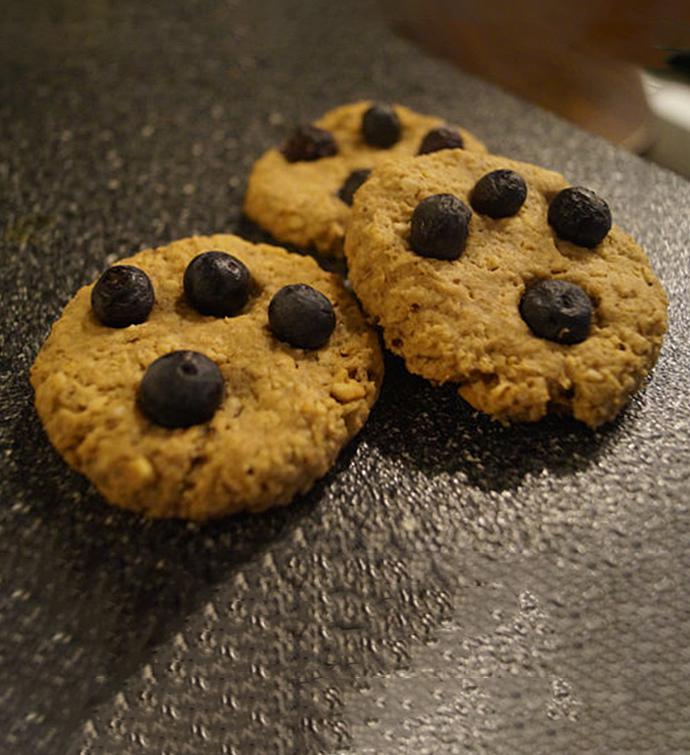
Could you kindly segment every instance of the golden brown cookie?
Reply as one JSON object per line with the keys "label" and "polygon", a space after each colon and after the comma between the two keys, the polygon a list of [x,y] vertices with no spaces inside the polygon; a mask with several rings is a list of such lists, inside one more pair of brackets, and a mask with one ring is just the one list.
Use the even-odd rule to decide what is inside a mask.
{"label": "golden brown cookie", "polygon": [[[374,104],[366,101],[341,106],[330,111],[315,122],[316,126],[329,132],[335,140],[336,153],[319,159],[288,161],[281,149],[273,148],[263,154],[254,165],[249,180],[244,206],[246,215],[271,233],[277,240],[305,248],[314,248],[323,255],[341,256],[344,235],[350,214],[350,206],[337,195],[352,171],[371,168],[390,158],[416,155],[428,131],[444,125],[442,118],[420,114],[400,105],[393,107],[401,126],[400,139],[389,147],[372,146],[366,142],[362,132],[363,114]],[[484,145],[465,129],[454,129],[461,137],[466,150],[485,151]]]}
{"label": "golden brown cookie", "polygon": [[[231,235],[187,238],[161,248],[145,250],[117,264],[133,265],[149,275],[156,301],[145,322],[120,328],[103,326],[92,312],[92,286],[83,287],[68,304],[37,357],[31,372],[37,410],[52,443],[71,465],[87,476],[111,503],[155,517],[181,517],[200,520],[246,510],[257,511],[288,502],[327,472],[342,447],[362,427],[378,394],[383,368],[377,336],[365,323],[358,306],[337,277],[321,270],[312,259],[266,245],[253,245]],[[222,401],[209,421],[182,429],[167,429],[148,420],[136,403],[144,371],[159,357],[181,349],[200,352],[218,365],[225,386]],[[231,317],[204,316],[190,306],[183,292],[183,276],[190,260],[209,249],[227,252],[245,264],[252,278],[250,299],[238,315]],[[276,338],[268,327],[268,308],[273,296],[286,284],[307,283],[331,300],[336,324],[325,346],[309,350],[295,348]]]}
{"label": "golden brown cookie", "polygon": [[[476,408],[502,421],[536,421],[551,411],[567,412],[593,427],[614,418],[656,362],[666,325],[667,298],[645,255],[632,238],[615,226],[592,249],[560,239],[547,219],[551,200],[569,184],[560,174],[500,157],[458,150],[394,162],[376,169],[356,197],[345,246],[351,283],[366,311],[382,326],[386,345],[402,357],[411,371],[438,383],[457,382],[460,395]],[[465,249],[456,260],[429,258],[411,250],[411,218],[420,201],[437,194],[451,193],[470,209],[475,185],[484,175],[503,168],[517,172],[527,184],[526,200],[512,216],[495,219],[472,209]],[[552,279],[571,282],[585,291],[592,304],[591,322],[578,343],[560,343],[537,335],[522,317],[523,297],[538,282]]]}

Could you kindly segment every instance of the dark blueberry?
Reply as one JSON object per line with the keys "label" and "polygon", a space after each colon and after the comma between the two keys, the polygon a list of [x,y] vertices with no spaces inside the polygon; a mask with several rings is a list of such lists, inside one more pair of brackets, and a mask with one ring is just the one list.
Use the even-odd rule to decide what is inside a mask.
{"label": "dark blueberry", "polygon": [[434,152],[445,149],[464,148],[464,143],[462,137],[457,130],[444,126],[430,129],[424,137],[421,143],[418,154],[425,154]]}
{"label": "dark blueberry", "polygon": [[299,348],[310,349],[318,349],[326,343],[334,329],[336,320],[332,305],[328,298],[311,286],[304,284],[292,284],[282,288],[275,294],[270,303],[268,313],[270,328],[277,338]]}
{"label": "dark blueberry", "polygon": [[448,260],[457,259],[465,248],[471,214],[470,209],[458,198],[449,194],[436,194],[428,197],[420,202],[414,210],[411,221],[410,245],[415,252],[426,257]]}
{"label": "dark blueberry", "polygon": [[155,298],[152,284],[146,273],[137,267],[126,265],[119,265],[108,268],[101,276],[91,291],[91,306],[96,317],[105,326],[120,328],[146,321],[153,307]]}
{"label": "dark blueberry", "polygon": [[475,184],[470,197],[471,206],[478,213],[496,219],[515,215],[523,205],[527,194],[527,186],[522,176],[512,170],[502,169],[493,171],[485,175]]}
{"label": "dark blueberry", "polygon": [[548,221],[560,238],[581,246],[592,248],[599,244],[608,233],[612,225],[611,213],[607,203],[594,192],[584,187],[572,187],[560,191],[551,201],[548,212]]}
{"label": "dark blueberry", "polygon": [[209,421],[221,403],[224,392],[224,382],[218,366],[211,360],[202,354],[194,351],[174,351],[157,359],[149,365],[139,386],[138,403],[140,410],[155,424],[169,428],[183,428]]}
{"label": "dark blueberry", "polygon": [[588,336],[593,314],[592,302],[586,292],[576,284],[561,280],[542,280],[528,288],[520,301],[520,314],[535,335],[561,344],[574,344],[585,340]]}
{"label": "dark blueberry", "polygon": [[357,190],[367,179],[371,173],[371,169],[359,169],[351,172],[350,174],[343,184],[338,192],[339,198],[348,205],[351,206],[353,202],[354,195]]}
{"label": "dark blueberry", "polygon": [[387,149],[400,140],[401,132],[401,124],[398,116],[393,108],[387,105],[375,104],[366,110],[362,119],[362,131],[365,141],[370,145]]}
{"label": "dark blueberry", "polygon": [[288,162],[307,161],[312,161],[337,154],[338,150],[334,137],[330,132],[311,125],[302,125],[296,129],[283,146],[282,153]]}
{"label": "dark blueberry", "polygon": [[185,295],[190,304],[201,314],[222,317],[232,316],[238,313],[247,303],[250,291],[251,277],[247,268],[241,261],[226,253],[218,251],[209,251],[198,255],[188,265],[184,274],[183,283]]}

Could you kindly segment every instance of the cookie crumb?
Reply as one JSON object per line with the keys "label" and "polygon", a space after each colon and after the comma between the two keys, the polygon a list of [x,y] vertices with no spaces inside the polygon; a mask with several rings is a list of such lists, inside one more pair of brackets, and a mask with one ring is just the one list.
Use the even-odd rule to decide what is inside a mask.
{"label": "cookie crumb", "polygon": [[155,472],[151,463],[144,456],[138,456],[131,460],[127,466],[127,470],[133,482],[137,485],[144,485],[151,481],[155,476]]}
{"label": "cookie crumb", "polygon": [[348,403],[363,398],[366,394],[366,389],[359,383],[352,381],[346,382],[339,382],[332,385],[330,391],[331,396],[341,403]]}

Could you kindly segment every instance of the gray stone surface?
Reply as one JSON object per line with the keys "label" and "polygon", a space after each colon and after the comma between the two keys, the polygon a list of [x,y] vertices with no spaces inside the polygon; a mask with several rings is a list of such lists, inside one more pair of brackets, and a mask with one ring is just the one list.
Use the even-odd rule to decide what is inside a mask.
{"label": "gray stone surface", "polygon": [[[689,280],[690,194],[688,184],[425,56],[391,34],[366,1],[289,0],[5,1],[0,29],[0,289],[2,293],[0,579],[0,753],[234,753],[533,753],[690,752],[690,463]],[[26,373],[50,325],[74,291],[120,255],[191,233],[234,228],[255,235],[238,211],[249,165],[264,147],[282,138],[291,123],[362,95],[401,101],[463,123],[498,151],[561,170],[609,198],[616,220],[644,243],[671,297],[671,330],[653,379],[617,422],[596,434],[565,420],[506,430],[476,416],[447,389],[434,390],[390,359],[384,393],[368,425],[323,483],[289,509],[254,518],[240,517],[202,527],[150,522],[113,510],[51,450],[32,408]]]}

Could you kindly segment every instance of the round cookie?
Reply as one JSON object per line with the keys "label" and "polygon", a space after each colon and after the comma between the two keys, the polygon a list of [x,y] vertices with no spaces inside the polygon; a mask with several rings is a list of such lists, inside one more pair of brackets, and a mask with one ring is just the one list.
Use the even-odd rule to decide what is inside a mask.
{"label": "round cookie", "polygon": [[[314,248],[323,255],[342,256],[343,239],[350,215],[350,207],[338,194],[353,171],[371,168],[392,157],[405,157],[417,154],[424,138],[429,131],[445,124],[442,119],[417,113],[401,105],[393,106],[401,127],[399,140],[388,148],[372,146],[366,142],[362,133],[363,116],[373,103],[364,101],[338,107],[328,112],[314,123],[318,128],[326,130],[334,137],[338,153],[320,159],[289,162],[279,148],[273,148],[263,154],[253,166],[244,203],[245,214],[271,233],[277,240],[305,248]],[[465,129],[456,129],[462,138],[465,150],[485,151],[484,145]]]}
{"label": "round cookie", "polygon": [[[257,511],[288,502],[327,472],[342,447],[362,427],[376,398],[384,371],[377,336],[366,324],[357,304],[337,277],[320,269],[314,260],[266,245],[253,245],[232,235],[186,238],[161,248],[145,250],[122,262],[145,271],[153,285],[156,300],[146,322],[121,328],[106,327],[95,318],[90,301],[93,285],[82,288],[67,306],[38,355],[31,372],[37,410],[51,442],[71,465],[87,476],[110,502],[155,517],[179,517],[201,520],[245,510]],[[136,400],[146,369],[159,357],[182,349],[199,352],[217,365],[225,383],[222,401],[209,421],[182,429],[169,429],[149,421]],[[209,249],[229,253],[247,266],[252,280],[249,301],[235,317],[204,316],[191,307],[183,292],[183,277],[189,261]],[[268,326],[269,302],[284,285],[309,284],[331,301],[336,324],[324,346],[308,350],[295,348],[275,337]]]}
{"label": "round cookie", "polygon": [[[666,296],[644,253],[634,240],[615,225],[592,250],[560,239],[547,220],[551,200],[569,184],[560,174],[500,157],[455,150],[390,163],[375,170],[356,198],[345,246],[351,284],[366,311],[382,326],[386,345],[403,357],[409,370],[438,383],[457,382],[460,395],[478,409],[501,421],[536,421],[551,411],[570,413],[593,428],[615,417],[656,361],[666,327]],[[501,210],[501,202],[485,190],[473,195],[474,185],[488,173],[505,169],[517,172],[527,185],[526,198],[514,215],[495,219],[472,209],[464,251],[454,260],[423,257],[410,249],[411,220],[418,204],[434,194],[452,194],[468,209],[475,203],[486,212],[492,207]],[[529,287],[550,278],[580,286],[591,301],[591,322],[581,323],[587,309],[571,312],[578,334],[556,331],[555,337],[585,338],[577,343],[561,343],[536,335],[521,315],[521,302]],[[522,311],[533,319],[542,315],[529,299]],[[559,289],[554,293],[581,307],[582,302]],[[544,298],[532,297],[539,306]]]}

